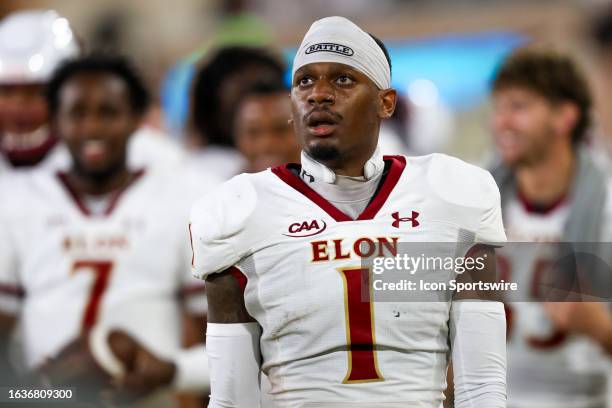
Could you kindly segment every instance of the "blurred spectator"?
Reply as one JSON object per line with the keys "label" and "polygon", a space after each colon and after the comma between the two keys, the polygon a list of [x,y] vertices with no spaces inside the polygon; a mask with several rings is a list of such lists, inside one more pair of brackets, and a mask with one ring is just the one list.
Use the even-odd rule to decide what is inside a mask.
{"label": "blurred spectator", "polygon": [[[500,189],[504,222],[509,243],[497,252],[500,278],[518,283],[518,291],[506,293],[508,304],[508,407],[533,408],[549,407],[580,408],[606,407],[607,359],[604,354],[612,355],[612,318],[605,303],[544,303],[549,298],[539,290],[547,282],[560,282],[562,270],[550,267],[558,260],[560,246],[553,243],[610,242],[612,227],[612,207],[606,178],[583,147],[583,141],[590,122],[591,97],[586,79],[570,57],[547,50],[522,49],[508,57],[497,72],[493,82],[493,112],[492,121],[494,140],[502,160],[501,165],[492,171]],[[518,242],[533,242],[529,246],[512,244]]]}
{"label": "blurred spectator", "polygon": [[300,159],[300,146],[289,122],[291,115],[291,102],[289,98],[289,91],[283,82],[267,83],[256,83],[244,93],[237,103],[232,121],[232,134],[238,150],[246,160],[245,172],[257,172],[289,162],[297,163]]}

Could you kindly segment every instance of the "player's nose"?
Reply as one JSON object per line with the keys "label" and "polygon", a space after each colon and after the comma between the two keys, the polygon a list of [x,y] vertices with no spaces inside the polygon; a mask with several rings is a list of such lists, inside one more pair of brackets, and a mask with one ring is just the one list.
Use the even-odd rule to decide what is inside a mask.
{"label": "player's nose", "polygon": [[494,131],[498,132],[507,129],[511,124],[511,116],[506,112],[502,110],[495,110],[492,115],[491,121],[491,125]]}
{"label": "player's nose", "polygon": [[96,115],[85,115],[82,119],[80,132],[83,137],[88,138],[93,137],[100,138],[104,138],[105,132],[105,124],[103,120]]}
{"label": "player's nose", "polygon": [[335,101],[335,93],[333,87],[328,81],[321,79],[315,81],[314,85],[310,89],[310,93],[308,96],[308,100],[309,104],[313,105],[322,104],[333,104]]}
{"label": "player's nose", "polygon": [[263,155],[267,155],[276,154],[280,147],[279,143],[276,139],[274,134],[271,131],[261,136],[257,148],[258,154]]}

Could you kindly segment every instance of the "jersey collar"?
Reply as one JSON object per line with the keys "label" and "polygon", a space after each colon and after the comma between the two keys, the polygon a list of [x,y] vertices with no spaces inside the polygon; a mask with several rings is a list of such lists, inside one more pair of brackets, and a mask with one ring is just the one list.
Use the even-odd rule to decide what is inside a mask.
{"label": "jersey collar", "polygon": [[[373,219],[384,204],[393,190],[404,170],[406,166],[406,159],[402,156],[381,156],[382,167],[381,172],[388,167],[382,176],[379,187],[372,198],[368,205],[356,220],[353,219],[337,208],[326,199],[311,188],[304,180],[303,170],[301,166],[297,164],[288,164],[271,169],[272,172],[284,182],[305,196],[331,216],[336,222],[350,221],[369,220]],[[373,177],[377,173],[369,173]],[[297,170],[297,174],[292,171],[292,169]]]}
{"label": "jersey collar", "polygon": [[[56,174],[59,180],[82,214],[90,218],[93,214],[86,204],[80,192],[78,192],[70,182],[66,172],[58,171]],[[145,172],[145,169],[139,169],[132,174],[128,183],[111,194],[106,208],[102,215],[105,216],[109,216],[116,207],[120,198],[127,189],[130,186],[139,179],[140,179]]]}
{"label": "jersey collar", "polygon": [[[300,177],[305,181],[310,183],[319,181],[330,184],[335,184],[338,176],[328,167],[312,158],[309,154],[302,150],[301,155],[301,164],[302,170],[300,173]],[[376,147],[376,149],[372,156],[364,165],[364,176],[360,178],[366,181],[370,180],[378,176],[383,172],[385,164],[381,153],[379,147]]]}

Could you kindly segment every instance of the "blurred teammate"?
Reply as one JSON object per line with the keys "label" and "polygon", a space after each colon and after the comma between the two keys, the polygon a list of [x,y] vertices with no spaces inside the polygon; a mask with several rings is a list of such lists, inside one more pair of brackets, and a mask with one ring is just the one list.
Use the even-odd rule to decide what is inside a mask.
{"label": "blurred teammate", "polygon": [[[586,81],[572,60],[555,52],[525,49],[510,56],[499,69],[493,82],[493,127],[495,139],[503,164],[493,172],[501,191],[504,219],[508,241],[541,243],[530,246],[510,246],[500,251],[500,268],[505,277],[519,284],[519,292],[509,294],[508,300],[521,301],[509,304],[508,395],[508,407],[543,407],[592,408],[605,406],[607,357],[602,357],[602,351],[612,354],[612,320],[605,303],[562,303],[542,304],[545,295],[539,292],[546,272],[557,254],[544,244],[564,241],[580,243],[585,242],[610,241],[610,213],[612,209],[604,175],[580,145],[590,122],[591,98]],[[522,248],[514,253],[511,248]]]}
{"label": "blurred teammate", "polygon": [[[361,283],[368,280],[367,270],[362,270],[359,252],[373,245],[398,241],[424,242],[439,239],[453,241],[463,230],[480,243],[504,242],[497,188],[489,173],[442,154],[410,159],[402,156],[382,156],[376,148],[380,123],[394,112],[396,92],[390,88],[391,63],[383,45],[344,17],[330,17],[315,22],[304,38],[293,64],[292,115],[295,131],[303,147],[301,165],[284,165],[264,172],[237,176],[194,206],[191,219],[195,275],[206,279],[209,313],[207,340],[211,366],[211,407],[257,407],[259,370],[269,375],[275,407],[376,407],[409,406],[440,407],[451,343],[455,368],[456,407],[505,407],[505,321],[500,302],[462,302],[460,296],[449,302],[373,302],[361,300]],[[485,249],[490,261],[494,251]]]}
{"label": "blurred teammate", "polygon": [[44,94],[45,85],[55,68],[69,58],[78,56],[78,46],[67,20],[52,11],[33,10],[17,12],[0,21],[0,174],[11,167],[26,167],[38,165],[49,167],[56,167],[64,160],[59,149],[55,149],[58,139],[48,126],[48,111]]}
{"label": "blurred teammate", "polygon": [[594,69],[592,73],[594,108],[594,118],[595,126],[589,137],[588,143],[594,158],[598,166],[609,174],[612,172],[612,98],[610,97],[612,89],[612,79],[609,74],[612,64],[612,10],[609,4],[604,3],[599,7],[595,7],[592,18],[586,20],[586,35],[585,40],[592,45],[594,53]]}
{"label": "blurred teammate", "polygon": [[[61,63],[79,54],[78,44],[67,20],[51,10],[28,10],[14,13],[0,21],[0,174],[11,168],[27,168],[35,166],[54,170],[69,167],[69,155],[64,146],[59,142],[55,131],[49,127],[49,118],[48,107],[44,97],[45,87],[53,72]],[[177,144],[173,143],[162,133],[147,126],[141,126],[130,141],[128,158],[130,167],[151,166],[174,169],[183,162],[184,153]]]}
{"label": "blurred teammate", "polygon": [[234,46],[219,49],[207,59],[195,75],[192,90],[191,121],[193,129],[192,142],[194,149],[190,164],[193,174],[214,174],[225,180],[239,173],[245,165],[239,153],[236,151],[231,133],[232,121],[232,113],[241,94],[255,82],[283,82],[285,68],[279,60],[263,48]]}
{"label": "blurred teammate", "polygon": [[232,134],[238,150],[246,160],[245,172],[259,172],[271,167],[290,162],[298,162],[300,157],[300,147],[289,120],[291,116],[291,102],[289,98],[289,91],[281,81],[268,83],[264,82],[256,83],[242,95],[236,106],[232,121]]}
{"label": "blurred teammate", "polygon": [[127,166],[127,143],[140,124],[149,99],[141,80],[127,62],[121,58],[92,56],[71,61],[58,70],[48,85],[48,103],[53,123],[70,153],[71,167],[65,172],[36,171],[5,178],[0,185],[0,304],[5,330],[10,322],[20,320],[27,368],[48,377],[54,387],[75,385],[82,396],[106,385],[110,374],[129,392],[141,396],[160,390],[158,403],[167,406],[167,389],[203,391],[208,387],[207,358],[202,345],[186,350],[181,349],[181,316],[186,312],[195,321],[206,312],[201,285],[194,287],[189,276],[189,240],[184,224],[186,219],[185,192],[174,176],[146,169],[132,170]]}

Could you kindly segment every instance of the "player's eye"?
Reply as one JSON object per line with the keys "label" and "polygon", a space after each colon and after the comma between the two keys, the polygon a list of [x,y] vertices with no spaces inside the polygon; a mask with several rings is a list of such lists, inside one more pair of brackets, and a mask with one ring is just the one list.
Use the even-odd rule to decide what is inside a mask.
{"label": "player's eye", "polygon": [[336,79],[336,83],[340,84],[338,85],[346,86],[354,84],[354,82],[355,82],[353,78],[347,75],[341,75]]}
{"label": "player's eye", "polygon": [[512,101],[510,104],[510,108],[514,110],[522,110],[526,109],[529,105],[529,104],[523,101]]}
{"label": "player's eye", "polygon": [[299,80],[297,82],[299,87],[306,87],[312,85],[313,81],[314,80],[310,77],[306,76],[302,77],[297,79]]}
{"label": "player's eye", "polygon": [[82,107],[79,106],[73,107],[64,112],[66,117],[71,119],[72,120],[80,120],[84,118],[85,116],[85,111]]}
{"label": "player's eye", "polygon": [[115,118],[120,115],[119,114],[119,110],[114,107],[110,106],[103,106],[100,110],[100,115],[105,118],[107,119],[111,119]]}

